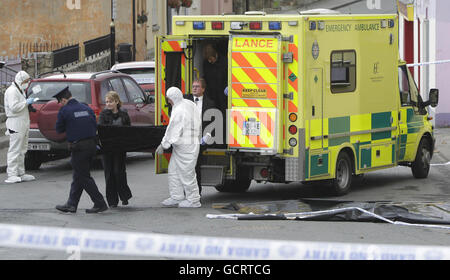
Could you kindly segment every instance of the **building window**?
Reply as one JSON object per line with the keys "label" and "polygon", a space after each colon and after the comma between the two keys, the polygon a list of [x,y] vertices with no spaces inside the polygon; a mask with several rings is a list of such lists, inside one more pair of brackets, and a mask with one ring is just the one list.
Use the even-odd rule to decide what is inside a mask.
{"label": "building window", "polygon": [[333,51],[331,54],[331,67],[330,71],[331,79],[331,93],[339,93],[354,92],[356,88],[356,52],[353,50],[346,50],[344,51]]}

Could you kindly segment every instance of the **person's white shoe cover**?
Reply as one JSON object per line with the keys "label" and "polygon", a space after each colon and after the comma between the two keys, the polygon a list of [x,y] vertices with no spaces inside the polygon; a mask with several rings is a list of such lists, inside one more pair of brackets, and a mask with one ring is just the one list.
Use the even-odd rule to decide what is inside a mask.
{"label": "person's white shoe cover", "polygon": [[32,175],[26,174],[22,175],[20,177],[23,182],[34,181],[35,179],[36,178]]}
{"label": "person's white shoe cover", "polygon": [[17,176],[12,176],[8,177],[5,181],[5,183],[13,184],[14,183],[18,183],[22,182],[21,178]]}
{"label": "person's white shoe cover", "polygon": [[162,202],[162,205],[167,206],[175,206],[180,205],[178,204],[182,201],[178,200],[177,200],[170,198],[167,199]]}
{"label": "person's white shoe cover", "polygon": [[179,203],[178,207],[181,208],[199,208],[201,207],[201,203],[198,201],[194,203],[191,202],[187,200],[183,200],[183,201]]}
{"label": "person's white shoe cover", "polygon": [[172,111],[170,121],[163,139],[160,145],[165,149],[169,149],[172,145],[173,149],[168,168],[168,179],[170,198],[181,201],[186,199],[190,201],[199,201],[200,197],[199,192],[195,169],[200,148],[201,128],[201,118],[195,103],[189,100],[184,99],[181,91],[178,88],[172,87],[168,89],[166,97],[173,102]]}

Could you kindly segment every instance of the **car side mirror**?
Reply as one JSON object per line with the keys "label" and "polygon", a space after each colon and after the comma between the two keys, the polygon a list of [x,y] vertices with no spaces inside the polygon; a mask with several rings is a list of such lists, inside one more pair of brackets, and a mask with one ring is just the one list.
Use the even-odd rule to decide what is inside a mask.
{"label": "car side mirror", "polygon": [[439,90],[437,89],[431,89],[429,95],[429,101],[428,101],[430,106],[434,108],[438,105],[439,97]]}
{"label": "car side mirror", "polygon": [[4,67],[6,63],[7,62],[1,61],[0,62],[0,69]]}
{"label": "car side mirror", "polygon": [[145,99],[145,103],[150,104],[151,104],[155,103],[155,99],[154,96],[148,95],[146,95]]}
{"label": "car side mirror", "polygon": [[409,102],[409,92],[405,91],[401,91],[401,103],[404,104],[408,104]]}

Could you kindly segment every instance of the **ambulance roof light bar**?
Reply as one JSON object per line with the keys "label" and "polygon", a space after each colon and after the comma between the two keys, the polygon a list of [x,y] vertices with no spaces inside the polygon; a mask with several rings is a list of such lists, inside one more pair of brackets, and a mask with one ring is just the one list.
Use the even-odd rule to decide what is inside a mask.
{"label": "ambulance roof light bar", "polygon": [[262,30],[262,22],[260,21],[251,21],[249,24],[249,29],[254,30]]}
{"label": "ambulance roof light bar", "polygon": [[193,24],[193,29],[196,30],[204,30],[205,28],[205,22],[203,21],[194,21]]}
{"label": "ambulance roof light bar", "polygon": [[224,22],[222,21],[213,21],[212,23],[211,21],[211,26],[212,30],[223,30],[224,28]]}

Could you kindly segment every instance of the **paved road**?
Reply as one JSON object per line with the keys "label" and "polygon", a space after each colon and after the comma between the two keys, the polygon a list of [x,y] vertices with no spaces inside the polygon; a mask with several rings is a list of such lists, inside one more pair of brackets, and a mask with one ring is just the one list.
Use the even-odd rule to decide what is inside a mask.
{"label": "paved road", "polygon": [[[162,208],[160,202],[168,196],[166,175],[154,175],[154,162],[151,155],[136,153],[130,155],[127,162],[128,176],[134,196],[127,207],[121,207],[96,215],[85,214],[84,209],[92,207],[89,197],[84,193],[77,214],[61,214],[53,207],[66,201],[71,180],[71,167],[67,159],[44,164],[39,172],[32,173],[37,177],[37,181],[12,185],[0,184],[0,223],[123,231],[227,237],[255,238],[307,241],[374,243],[393,244],[450,245],[450,231],[441,229],[415,228],[377,223],[328,222],[296,221],[252,221],[212,220],[205,218],[206,214],[223,214],[224,212],[211,208],[214,203],[290,200],[303,198],[326,197],[326,192],[319,186],[295,184],[253,184],[247,194],[225,194],[208,187],[204,190],[202,208],[194,209]],[[450,201],[450,188],[447,183],[450,165],[433,166],[428,180],[414,180],[409,168],[399,167],[366,175],[362,185],[349,194],[339,198],[327,197],[333,199],[360,201],[386,200],[391,201]],[[68,255],[63,252],[0,248],[0,259],[66,259]],[[104,190],[103,171],[98,168],[92,172],[103,194]],[[82,259],[114,259],[118,256],[83,254]],[[442,163],[446,160],[438,154],[432,160],[436,163]],[[5,174],[1,174],[0,182],[4,180]]]}

